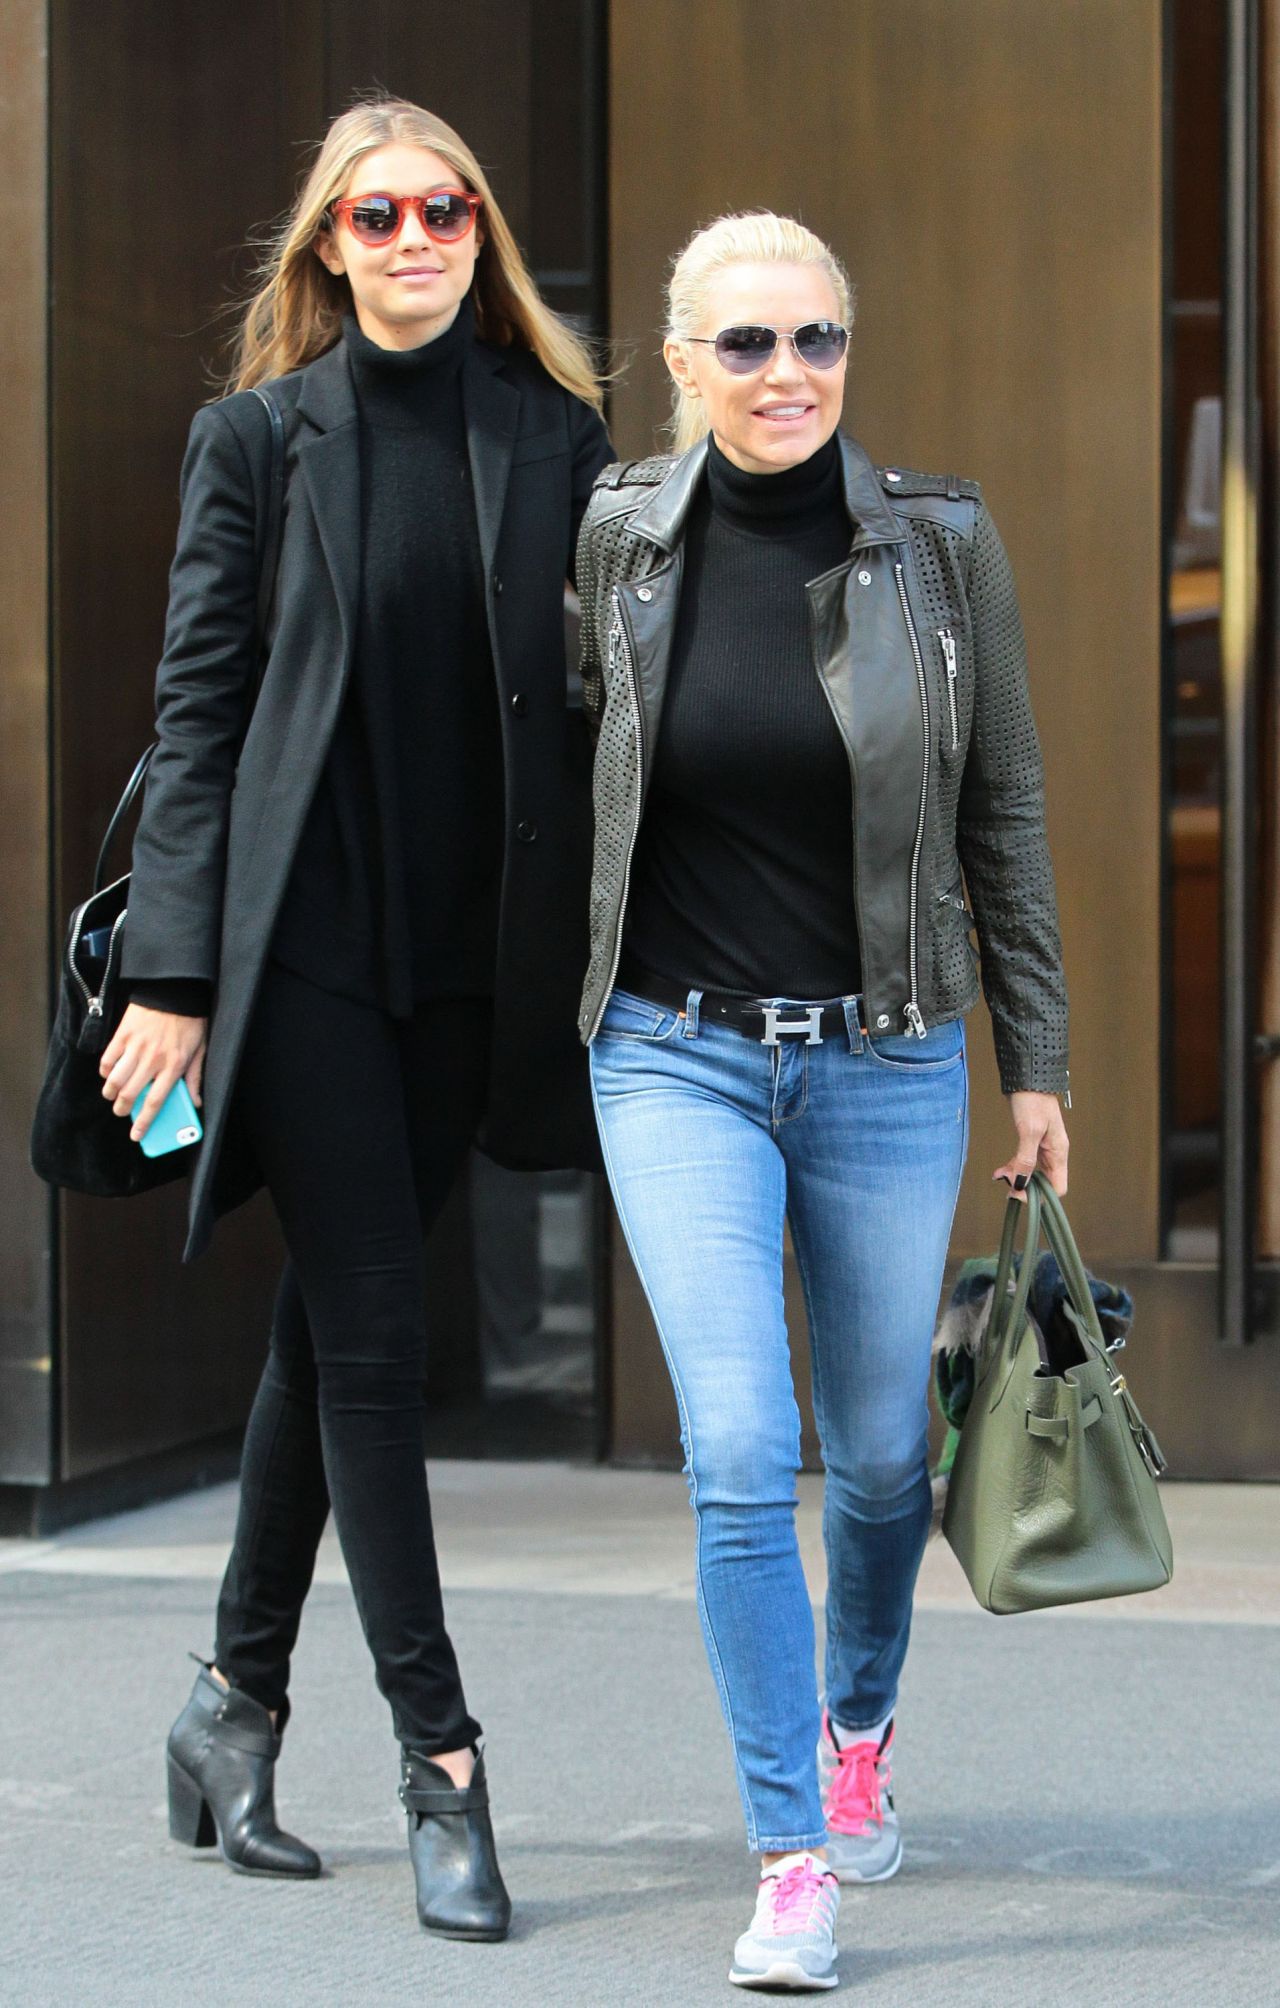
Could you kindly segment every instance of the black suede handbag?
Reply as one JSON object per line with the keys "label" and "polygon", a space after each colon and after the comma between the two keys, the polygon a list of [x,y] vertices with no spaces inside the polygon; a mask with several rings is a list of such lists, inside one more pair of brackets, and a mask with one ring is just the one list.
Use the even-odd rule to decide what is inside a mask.
{"label": "black suede handbag", "polygon": [[[51,1185],[100,1197],[128,1197],[186,1175],[198,1144],[150,1158],[130,1137],[130,1123],[118,1116],[103,1095],[99,1064],[129,1002],[120,980],[130,875],[104,884],[112,847],[143,784],[157,745],[151,744],[138,761],[111,818],[99,852],[90,896],[73,911],[62,961],[59,1001],[31,1135],[31,1162],[36,1174]],[[280,409],[266,391],[257,389],[271,428],[265,520],[259,544],[258,637],[262,653],[278,564],[283,515],[284,443]]]}

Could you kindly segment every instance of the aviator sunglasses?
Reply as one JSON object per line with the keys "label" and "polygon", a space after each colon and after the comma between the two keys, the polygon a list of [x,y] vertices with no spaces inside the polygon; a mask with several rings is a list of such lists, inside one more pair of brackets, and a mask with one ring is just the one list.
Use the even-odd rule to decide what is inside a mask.
{"label": "aviator sunglasses", "polygon": [[718,360],[726,371],[738,375],[752,374],[771,361],[780,340],[789,341],[798,360],[807,368],[821,370],[832,369],[844,355],[849,341],[849,329],[834,321],[817,320],[788,331],[765,325],[737,325],[722,330],[714,337],[685,337],[690,340],[712,346]]}
{"label": "aviator sunglasses", "polygon": [[422,196],[397,196],[381,192],[336,200],[330,206],[332,216],[345,219],[355,238],[369,246],[387,245],[397,237],[408,212],[415,212],[425,233],[436,242],[447,243],[461,240],[471,228],[482,203],[481,196],[447,187]]}

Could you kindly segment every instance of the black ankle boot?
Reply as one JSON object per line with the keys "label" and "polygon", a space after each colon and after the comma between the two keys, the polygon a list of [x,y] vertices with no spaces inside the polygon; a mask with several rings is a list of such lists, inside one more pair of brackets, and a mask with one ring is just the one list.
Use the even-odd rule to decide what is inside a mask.
{"label": "black ankle boot", "polygon": [[402,1754],[400,1797],[408,1815],[408,1835],[420,1922],[429,1931],[452,1938],[496,1942],[508,1934],[512,1906],[499,1869],[491,1823],[483,1757],[478,1757],[470,1786],[458,1789],[442,1766],[407,1748]]}
{"label": "black ankle boot", "polygon": [[247,1874],[313,1878],[321,1873],[320,1857],[304,1843],[278,1828],[274,1805],[274,1767],[281,1739],[272,1726],[269,1711],[241,1690],[223,1688],[203,1664],[188,1704],[172,1728],[167,1745],[170,1837],[194,1848],[217,1845],[230,1867]]}

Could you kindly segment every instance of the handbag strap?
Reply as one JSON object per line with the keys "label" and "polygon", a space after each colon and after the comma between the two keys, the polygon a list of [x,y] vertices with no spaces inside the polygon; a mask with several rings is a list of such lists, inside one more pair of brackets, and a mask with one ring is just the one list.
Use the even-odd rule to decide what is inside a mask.
{"label": "handbag strap", "polygon": [[95,896],[103,888],[108,857],[116,834],[127,815],[142,785],[158,745],[153,741],[140,757],[114,810],[98,853],[94,874],[92,891]]}
{"label": "handbag strap", "polygon": [[[1041,1194],[1034,1181],[1028,1187],[1024,1202],[1011,1195],[1007,1204],[994,1286],[986,1350],[988,1358],[994,1361],[1010,1340],[1016,1341],[1023,1328],[1041,1231]],[[1012,1277],[1019,1228],[1024,1222],[1026,1231],[1016,1282]]]}
{"label": "handbag strap", "polygon": [[1112,1395],[1120,1406],[1134,1442],[1152,1478],[1159,1478],[1166,1468],[1166,1461],[1151,1427],[1145,1423],[1125,1377],[1112,1366],[1086,1270],[1061,1200],[1041,1173],[1034,1174],[1041,1190],[1045,1234],[1065,1281],[1078,1335],[1104,1368]]}
{"label": "handbag strap", "polygon": [[[267,413],[269,428],[269,467],[265,515],[259,547],[259,572],[255,622],[259,651],[259,682],[268,624],[278,571],[282,537],[285,469],[283,420],[278,404],[265,388],[254,386],[253,391]],[[153,741],[138,760],[112,815],[98,853],[92,887],[95,896],[103,887],[111,847],[139,792],[159,743]]]}
{"label": "handbag strap", "polygon": [[[1024,1205],[1011,1195],[1007,1206],[994,1286],[989,1338],[992,1357],[997,1355],[1006,1341],[1019,1335],[1024,1323],[1041,1239],[1047,1244],[1058,1264],[1071,1304],[1088,1340],[1105,1356],[1106,1346],[1085,1267],[1061,1199],[1044,1173],[1037,1169],[1029,1180]],[[1025,1237],[1016,1285],[1011,1281],[1020,1219],[1025,1218]]]}
{"label": "handbag strap", "polygon": [[1034,1173],[1034,1182],[1040,1187],[1045,1238],[1059,1265],[1071,1303],[1090,1340],[1105,1355],[1106,1346],[1087,1272],[1061,1199],[1042,1172]]}

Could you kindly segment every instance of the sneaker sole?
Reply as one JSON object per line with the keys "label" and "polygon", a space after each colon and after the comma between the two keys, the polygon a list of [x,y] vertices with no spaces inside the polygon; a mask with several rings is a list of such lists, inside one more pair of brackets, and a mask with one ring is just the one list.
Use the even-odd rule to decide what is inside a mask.
{"label": "sneaker sole", "polygon": [[764,1972],[741,1970],[731,1967],[728,1977],[732,1984],[751,1989],[787,1991],[813,1991],[834,1989],[838,1984],[838,1976],[833,1972],[821,1977],[807,1972],[797,1961],[777,1960]]}
{"label": "sneaker sole", "polygon": [[832,1864],[828,1865],[841,1884],[863,1884],[876,1883],[891,1879],[899,1870],[903,1857],[902,1845],[900,1840],[895,1855],[887,1866],[873,1874],[864,1874],[851,1867],[843,1867]]}

